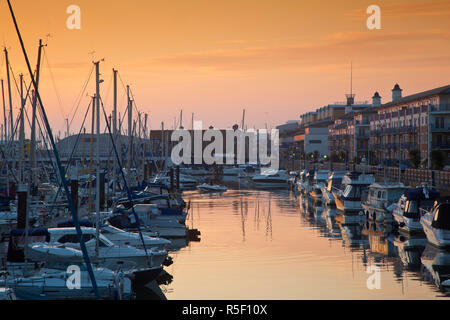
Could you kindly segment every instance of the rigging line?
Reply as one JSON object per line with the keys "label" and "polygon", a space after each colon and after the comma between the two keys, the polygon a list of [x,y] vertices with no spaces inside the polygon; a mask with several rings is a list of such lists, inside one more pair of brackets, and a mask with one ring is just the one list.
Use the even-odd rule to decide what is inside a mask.
{"label": "rigging line", "polygon": [[[87,109],[81,126],[75,142],[74,147],[71,152],[71,154],[68,161],[67,166],[65,170],[65,175],[67,174],[72,164],[75,151],[77,149],[80,137],[84,127],[85,121],[87,117],[89,111],[92,104],[92,100],[90,102]],[[62,188],[62,184],[59,184],[59,187],[56,193],[54,198],[53,205],[55,205],[58,197]],[[52,213],[54,206],[52,206],[49,215]]]}
{"label": "rigging line", "polygon": [[37,85],[35,81],[31,67],[21,34],[11,5],[10,0],[7,0],[11,15],[17,34],[27,66],[29,74],[33,83],[38,101],[44,117],[46,127],[53,149],[54,154],[57,162],[59,172],[62,177],[62,179],[66,195],[70,210],[73,216],[74,223],[83,256],[92,285],[95,296],[98,301],[100,299],[97,284],[88,253],[79,223],[77,211],[74,207],[74,204],[71,198],[69,188],[68,190],[67,182],[62,175],[63,173],[62,165],[59,156],[59,154],[54,141],[51,129],[38,89]]}
{"label": "rigging line", "polygon": [[[20,90],[18,85],[17,80],[16,78],[11,64],[9,64],[10,69],[14,82],[17,91],[20,96]],[[26,97],[24,99],[26,100],[28,98],[30,89],[32,85],[31,81],[29,87],[28,85],[27,93]],[[23,80],[24,84],[25,82],[25,86],[26,88],[26,83],[24,79]]]}
{"label": "rigging line", "polygon": [[[139,218],[134,209],[133,200],[132,194],[128,186],[123,170],[120,170],[124,184],[125,190],[126,188],[128,198],[131,205],[132,212],[135,218],[136,222],[136,226],[138,230],[146,255],[148,258],[148,253],[140,226]],[[112,133],[104,107],[103,103],[101,100],[101,96],[100,99],[102,105],[102,109],[105,119],[108,130],[115,154],[117,162],[118,162],[119,168],[123,168],[114,142]]]}
{"label": "rigging line", "polygon": [[77,102],[78,100],[78,103],[74,112],[71,120],[69,124],[69,128],[71,126],[74,118],[76,114],[80,104],[83,97],[83,95],[86,90],[86,89],[91,77],[94,70],[94,66],[92,66],[87,80],[81,90],[80,93],[75,101],[70,113],[68,114],[72,113],[73,108],[74,110],[75,105]]}
{"label": "rigging line", "polygon": [[43,47],[44,58],[47,64],[48,68],[51,78],[55,93],[57,97],[60,109],[59,107],[59,109],[63,117],[63,119],[66,119],[66,116],[64,115],[64,111],[61,98],[58,90],[56,86],[56,84],[52,70],[51,66],[49,62],[48,55],[47,55],[45,47]]}

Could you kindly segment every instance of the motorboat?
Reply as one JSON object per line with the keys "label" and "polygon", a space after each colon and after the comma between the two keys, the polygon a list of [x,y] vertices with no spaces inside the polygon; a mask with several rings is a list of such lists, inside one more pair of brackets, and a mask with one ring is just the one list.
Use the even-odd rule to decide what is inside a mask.
{"label": "motorboat", "polygon": [[424,232],[420,221],[421,215],[432,207],[435,201],[440,197],[440,193],[436,189],[430,188],[424,183],[422,186],[406,190],[395,205],[392,213],[394,219],[400,230],[407,232]]}
{"label": "motorboat", "polygon": [[450,203],[447,202],[443,203],[439,203],[437,200],[431,210],[420,218],[420,222],[422,226],[427,238],[430,243],[440,248],[450,248]]}
{"label": "motorboat", "polygon": [[253,177],[252,180],[257,188],[288,188],[288,183],[289,177],[287,174],[286,170],[282,169],[276,170],[272,170],[266,169],[268,170],[262,170],[261,174]]}
{"label": "motorboat", "polygon": [[200,191],[205,192],[223,192],[227,191],[227,187],[220,185],[216,185],[204,183],[205,184],[198,185],[197,187]]}
{"label": "motorboat", "polygon": [[327,184],[321,188],[323,200],[324,203],[328,205],[335,205],[335,200],[333,194],[333,190],[339,191],[342,190],[342,179],[345,175],[345,171],[332,171],[329,175],[328,177]]}
{"label": "motorboat", "polygon": [[327,178],[328,180],[329,171],[327,170],[319,170],[315,172],[312,185],[310,190],[309,195],[314,201],[321,201],[322,199],[322,188],[326,186]]}
{"label": "motorboat", "polygon": [[361,203],[367,198],[368,187],[375,182],[374,176],[371,174],[362,173],[358,172],[348,172],[342,179],[342,183],[345,188],[343,191],[339,190],[334,190],[332,191],[337,209],[346,213],[347,214],[359,214],[359,212],[363,210]]}
{"label": "motorboat", "polygon": [[388,223],[393,221],[392,213],[394,209],[394,205],[402,195],[408,188],[402,183],[389,183],[374,183],[369,186],[369,191],[368,196],[366,201],[362,202],[362,206],[364,210],[364,213],[368,219],[378,222]]}

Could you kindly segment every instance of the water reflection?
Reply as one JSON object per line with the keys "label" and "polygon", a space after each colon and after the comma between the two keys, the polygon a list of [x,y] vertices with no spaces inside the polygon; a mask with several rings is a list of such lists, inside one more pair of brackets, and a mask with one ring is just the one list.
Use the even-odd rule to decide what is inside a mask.
{"label": "water reflection", "polygon": [[[316,226],[326,226],[328,232],[321,232],[321,236],[329,237],[335,239],[342,239],[342,244],[353,249],[360,249],[362,260],[365,266],[370,260],[389,270],[390,265],[397,280],[402,286],[402,294],[405,294],[403,284],[404,277],[420,282],[424,281],[429,284],[434,284],[433,288],[442,294],[435,297],[450,297],[450,252],[435,247],[429,243],[424,235],[407,235],[398,233],[390,223],[385,224],[365,220],[361,215],[348,215],[338,211],[333,207],[324,206],[318,207],[311,199],[299,197],[300,201],[299,206],[302,211],[302,215],[307,222]],[[352,257],[352,269],[353,267],[353,255]]]}
{"label": "water reflection", "polygon": [[[191,201],[192,208],[185,225],[202,230],[201,242],[184,241],[174,242],[171,251],[175,263],[165,270],[170,272],[170,281],[155,282],[160,291],[156,290],[153,284],[142,290],[141,297],[177,299],[376,299],[427,299],[448,297],[450,273],[450,253],[431,247],[423,235],[409,236],[397,233],[390,224],[367,222],[364,216],[348,215],[303,196],[284,190],[271,191],[230,188],[227,192],[220,195],[200,194],[194,190],[183,194],[186,201]],[[366,285],[367,268],[372,265],[379,266],[382,276],[382,290],[369,290]],[[157,292],[148,293],[150,289]]]}

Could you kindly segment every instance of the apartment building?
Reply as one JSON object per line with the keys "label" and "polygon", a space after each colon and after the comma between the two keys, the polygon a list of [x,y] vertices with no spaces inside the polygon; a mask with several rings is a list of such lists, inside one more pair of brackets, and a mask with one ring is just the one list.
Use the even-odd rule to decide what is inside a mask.
{"label": "apartment building", "polygon": [[403,97],[401,87],[397,83],[392,90],[392,101],[378,107],[377,113],[373,115],[370,121],[370,136],[369,148],[374,151],[377,161],[388,164],[395,164],[405,162],[409,159],[409,150],[418,150],[420,154],[421,166],[431,168],[431,154],[433,150],[439,150],[443,152],[446,163],[450,163],[450,85],[429,90]]}

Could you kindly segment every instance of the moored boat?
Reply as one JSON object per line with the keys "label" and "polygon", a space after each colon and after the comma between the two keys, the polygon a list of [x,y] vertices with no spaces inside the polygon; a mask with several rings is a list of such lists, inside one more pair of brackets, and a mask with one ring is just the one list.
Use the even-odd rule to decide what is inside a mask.
{"label": "moored boat", "polygon": [[441,248],[450,248],[450,203],[447,202],[443,203],[438,203],[436,200],[435,204],[430,211],[421,217],[420,222],[426,235],[429,242],[434,245]]}
{"label": "moored boat", "polygon": [[392,214],[396,224],[402,232],[424,232],[420,221],[421,215],[432,207],[435,201],[440,197],[440,193],[436,189],[430,188],[425,184],[419,187],[411,189],[405,191],[394,206]]}
{"label": "moored boat", "polygon": [[369,193],[366,201],[362,202],[362,206],[364,210],[364,213],[368,219],[378,222],[388,223],[393,221],[392,212],[394,208],[393,204],[395,204],[407,188],[403,183],[374,183],[369,186]]}

